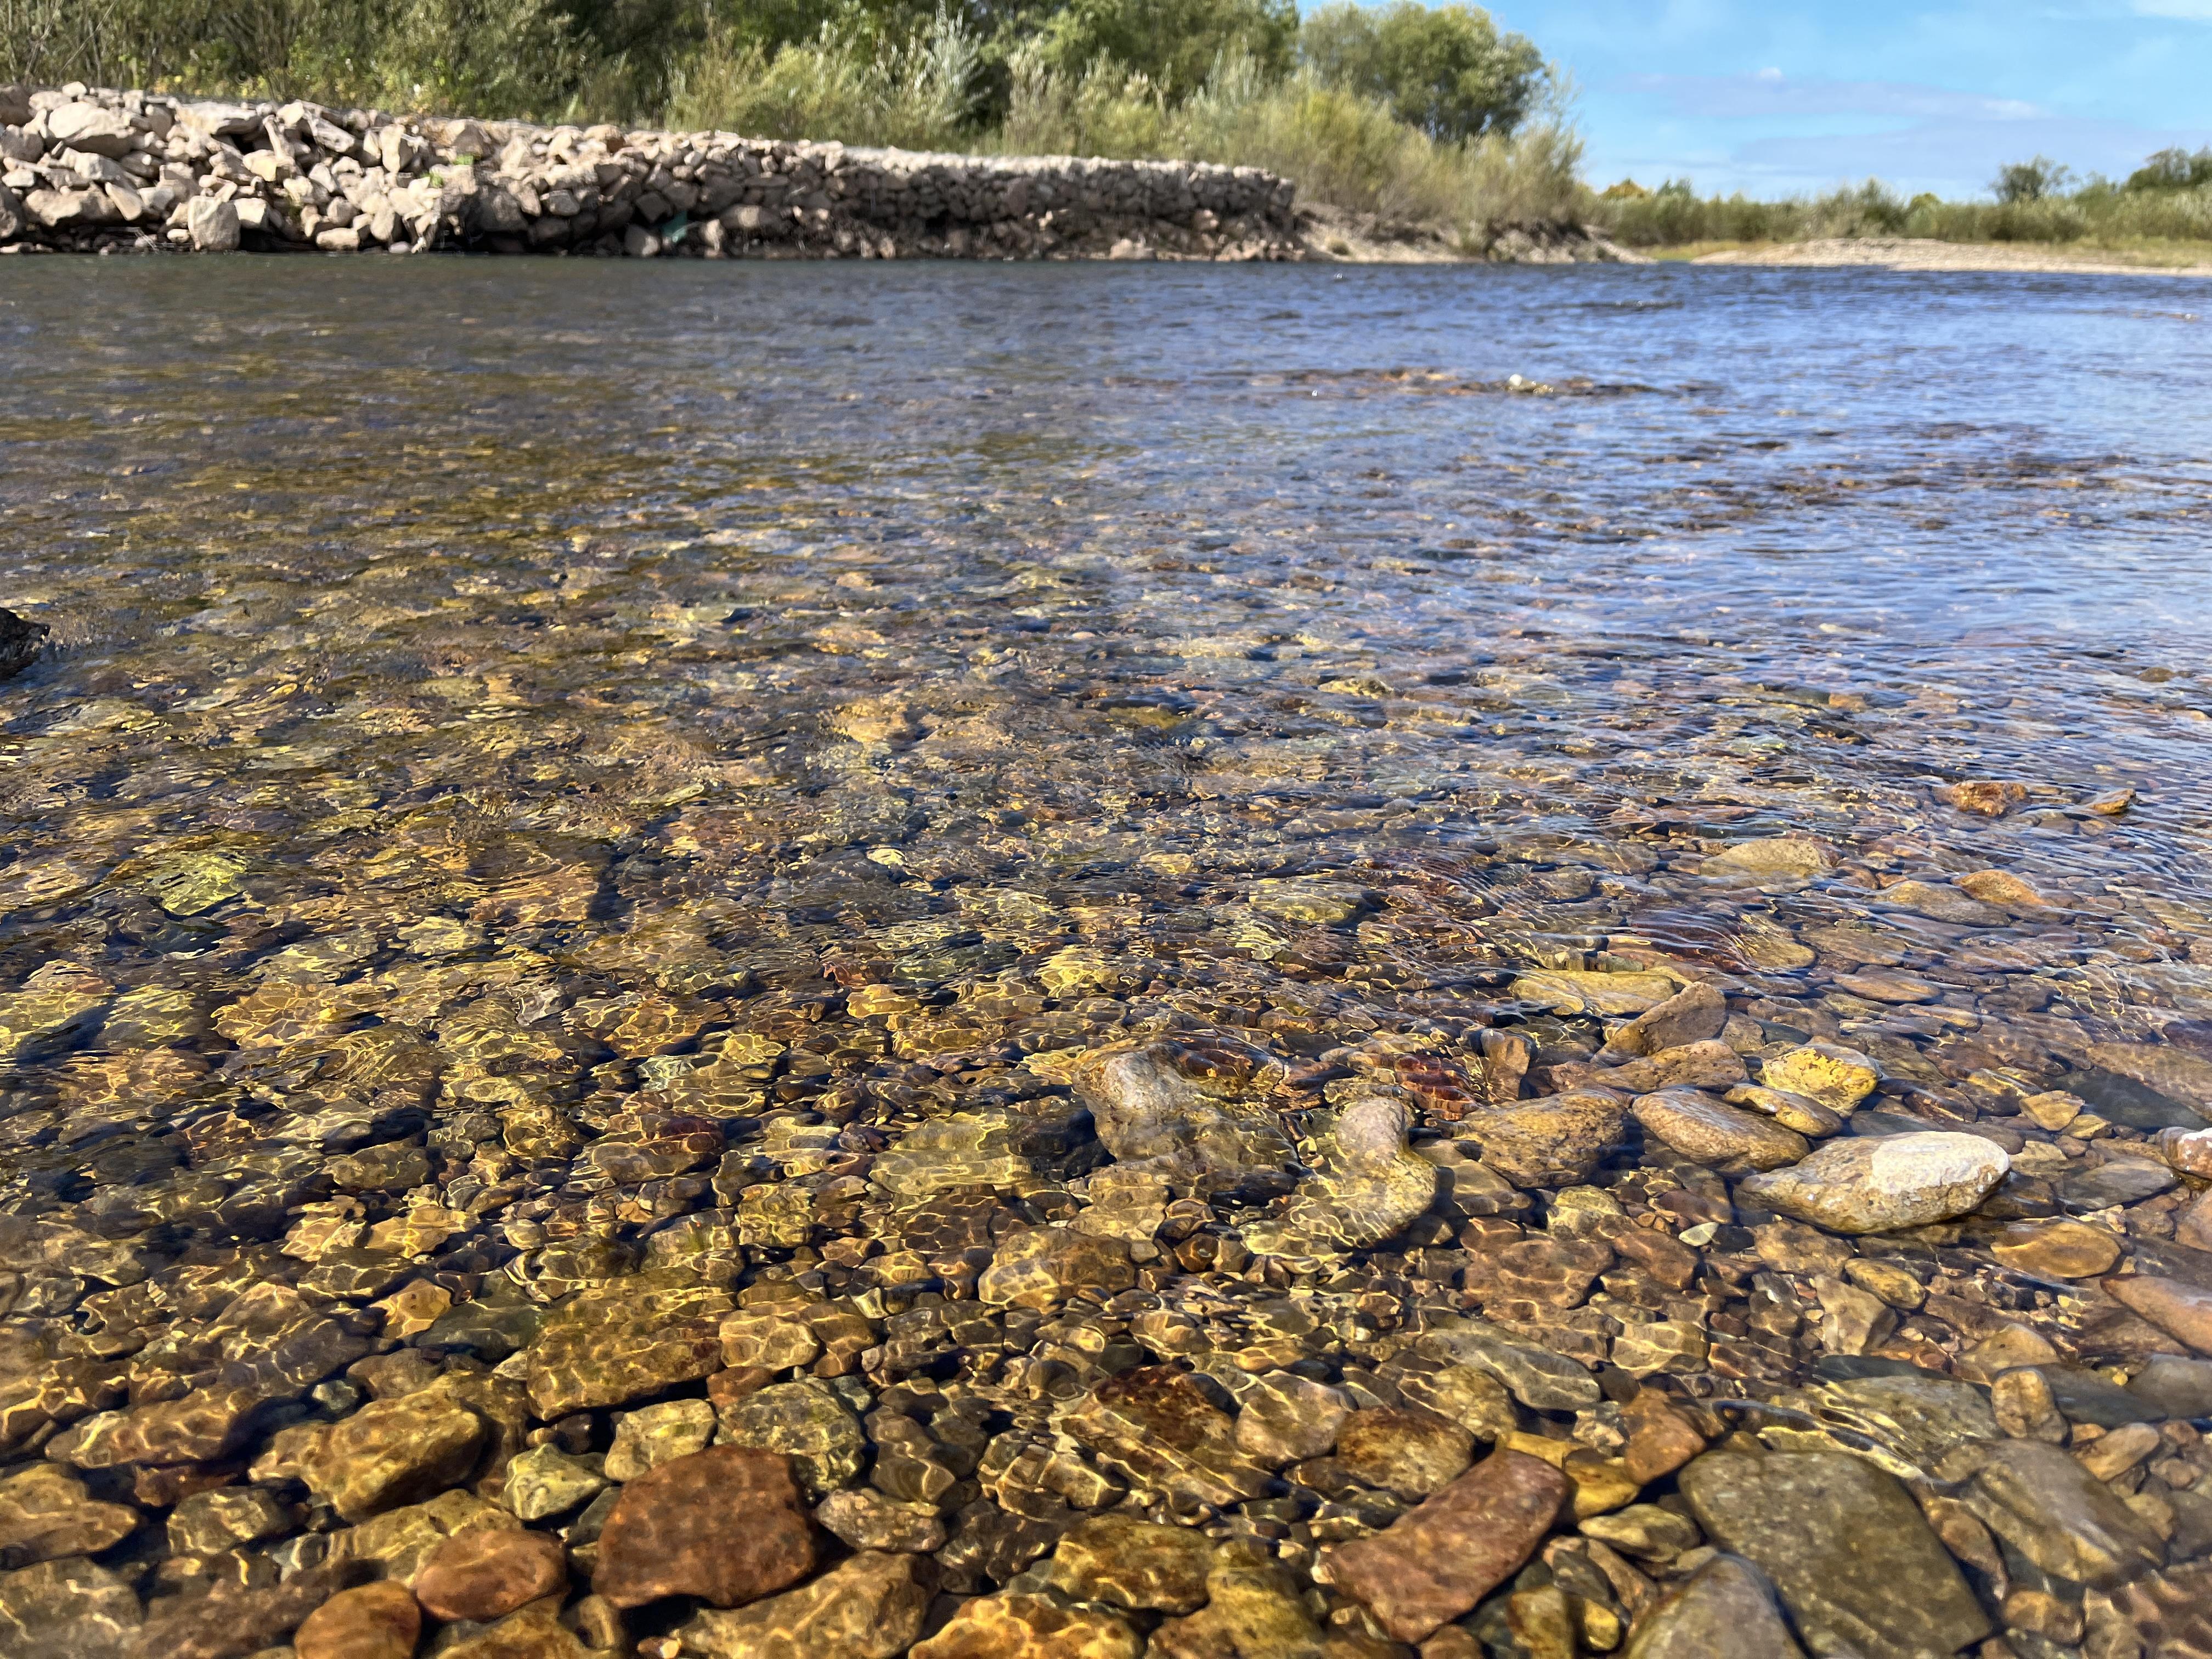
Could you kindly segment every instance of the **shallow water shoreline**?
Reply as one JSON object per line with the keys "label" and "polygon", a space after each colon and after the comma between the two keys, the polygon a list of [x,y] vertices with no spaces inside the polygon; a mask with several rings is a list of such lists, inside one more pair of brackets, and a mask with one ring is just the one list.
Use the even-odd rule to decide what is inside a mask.
{"label": "shallow water shoreline", "polygon": [[2212,264],[2163,265],[2053,253],[2047,246],[2021,247],[1986,244],[1948,243],[1930,239],[1872,238],[1865,239],[1826,239],[1792,244],[1723,249],[1695,256],[1688,262],[1698,264],[1814,268],[1867,267],[1901,271],[2037,272],[2054,274],[2202,277],[2212,276]]}

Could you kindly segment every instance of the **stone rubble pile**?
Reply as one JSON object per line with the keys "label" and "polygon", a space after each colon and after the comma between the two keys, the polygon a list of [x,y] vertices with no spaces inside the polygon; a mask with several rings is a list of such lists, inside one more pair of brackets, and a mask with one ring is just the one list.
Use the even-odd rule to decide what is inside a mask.
{"label": "stone rubble pile", "polygon": [[1247,260],[1299,258],[1291,183],[1256,169],[1180,162],[943,155],[696,133],[405,118],[313,105],[213,102],[72,86],[48,90],[0,88],[0,251],[465,250],[743,258],[1159,258]]}

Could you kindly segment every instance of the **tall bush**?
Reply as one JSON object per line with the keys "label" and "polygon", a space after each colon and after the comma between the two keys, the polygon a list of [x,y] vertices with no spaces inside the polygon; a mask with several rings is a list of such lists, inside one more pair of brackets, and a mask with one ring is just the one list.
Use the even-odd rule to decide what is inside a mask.
{"label": "tall bush", "polygon": [[1272,77],[1285,72],[1291,65],[1297,28],[1293,0],[1066,0],[1044,20],[1036,36],[1036,53],[1044,66],[1060,75],[1079,78],[1104,64],[1145,76],[1148,84],[1172,102],[1196,92],[1220,62],[1233,57],[1249,58]]}
{"label": "tall bush", "polygon": [[811,41],[769,48],[719,32],[675,77],[666,118],[677,128],[726,130],[768,137],[835,139],[854,144],[938,150],[959,147],[970,141],[981,43],[963,17],[939,10],[927,27],[908,40],[881,36],[871,43],[854,24],[825,24]]}

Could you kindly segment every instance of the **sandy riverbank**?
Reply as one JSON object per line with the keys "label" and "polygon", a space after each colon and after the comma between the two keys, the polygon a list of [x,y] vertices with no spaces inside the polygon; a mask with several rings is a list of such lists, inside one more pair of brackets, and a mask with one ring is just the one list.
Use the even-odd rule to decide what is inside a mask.
{"label": "sandy riverbank", "polygon": [[2053,273],[2212,277],[2212,263],[2162,264],[2106,250],[2074,253],[2051,245],[1965,244],[1901,238],[1898,239],[1832,239],[1773,246],[1723,249],[1697,256],[1693,264],[1814,267],[1875,267],[1908,271],[2035,271]]}

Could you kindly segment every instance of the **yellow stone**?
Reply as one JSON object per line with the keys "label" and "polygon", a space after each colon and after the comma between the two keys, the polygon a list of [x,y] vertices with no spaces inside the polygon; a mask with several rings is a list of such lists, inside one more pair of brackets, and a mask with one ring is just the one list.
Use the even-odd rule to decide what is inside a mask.
{"label": "yellow stone", "polygon": [[331,1250],[354,1249],[368,1237],[368,1224],[361,1219],[358,1202],[348,1200],[307,1205],[301,1219],[289,1231],[279,1248],[281,1254],[307,1261],[319,1261]]}
{"label": "yellow stone", "polygon": [[725,1318],[719,1330],[725,1364],[733,1368],[757,1367],[771,1370],[781,1370],[811,1364],[820,1352],[820,1344],[807,1326],[766,1310],[744,1310]]}
{"label": "yellow stone", "polygon": [[370,1249],[409,1256],[431,1254],[447,1239],[465,1229],[468,1218],[463,1212],[437,1205],[424,1205],[373,1226],[367,1244]]}
{"label": "yellow stone", "polygon": [[2008,1227],[1990,1246],[1992,1254],[2006,1265],[2047,1277],[2067,1279],[2095,1278],[2111,1270],[2123,1253],[2120,1240],[2104,1229],[2075,1220],[2063,1219],[2043,1222],[2017,1222]]}
{"label": "yellow stone", "polygon": [[1533,972],[1515,980],[1510,994],[1518,1000],[1534,1002],[1563,1013],[1593,1012],[1606,1015],[1632,1015],[1644,1012],[1676,994],[1680,985],[1671,975],[1653,971],[1635,971],[1619,974],[1559,969]]}
{"label": "yellow stone", "polygon": [[448,1291],[427,1280],[417,1279],[372,1307],[385,1314],[382,1334],[404,1340],[433,1326],[452,1307],[453,1297]]}
{"label": "yellow stone", "polygon": [[1795,970],[1808,966],[1815,960],[1815,952],[1778,929],[1747,930],[1739,935],[1735,943],[1736,953],[1749,965],[1770,970]]}
{"label": "yellow stone", "polygon": [[214,850],[179,854],[159,861],[142,879],[155,902],[168,914],[179,917],[198,915],[242,892],[248,860],[236,854]]}
{"label": "yellow stone", "polygon": [[1804,1096],[1840,1114],[1849,1115],[1881,1081],[1876,1062],[1863,1054],[1835,1044],[1814,1043],[1795,1048],[1764,1062],[1760,1081],[1765,1087]]}
{"label": "yellow stone", "polygon": [[1120,975],[1114,965],[1101,951],[1078,946],[1067,946],[1057,951],[1037,969],[1037,977],[1053,996],[1064,1000],[1088,992],[1109,990],[1118,983]]}
{"label": "yellow stone", "polygon": [[2027,1097],[2021,1103],[2021,1111],[2040,1127],[2053,1133],[2063,1130],[2086,1110],[2086,1103],[2078,1097],[2062,1091],[2052,1091]]}
{"label": "yellow stone", "polygon": [[1630,1475],[1622,1458],[1606,1458],[1586,1449],[1575,1450],[1561,1463],[1561,1470],[1572,1486],[1572,1511],[1578,1521],[1620,1509],[1635,1501],[1641,1491],[1641,1484]]}

